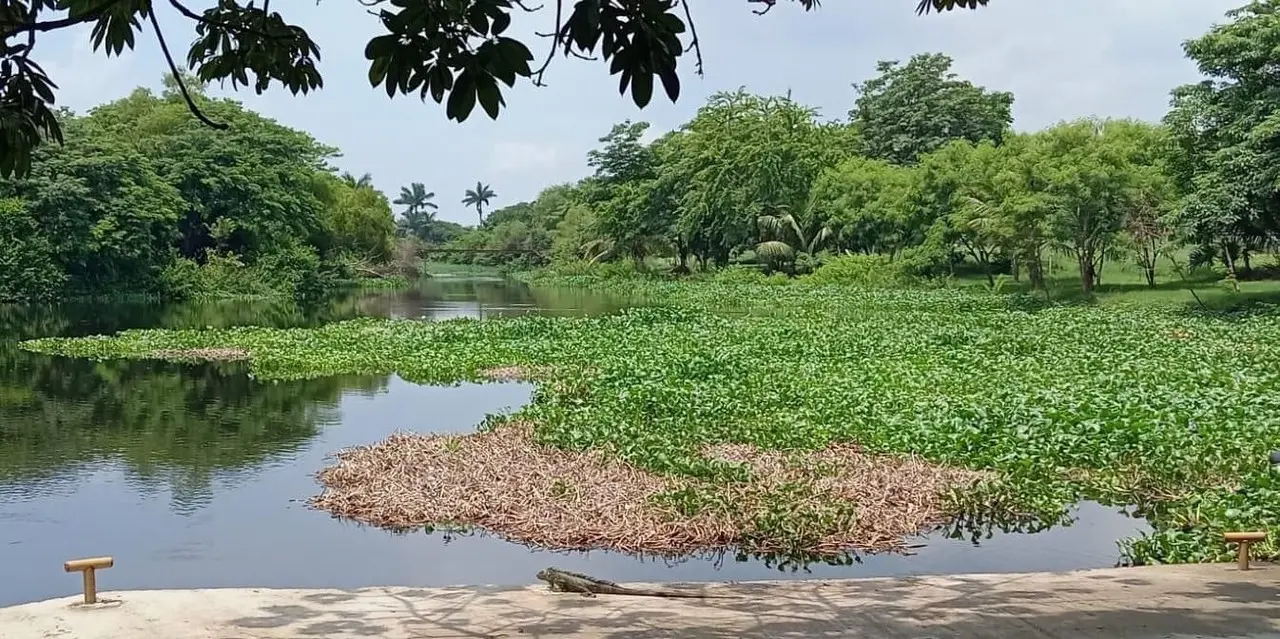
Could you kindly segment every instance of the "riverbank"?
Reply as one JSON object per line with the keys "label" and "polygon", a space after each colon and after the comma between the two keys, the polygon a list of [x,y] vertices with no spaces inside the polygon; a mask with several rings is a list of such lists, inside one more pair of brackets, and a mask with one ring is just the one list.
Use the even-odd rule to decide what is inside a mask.
{"label": "riverbank", "polygon": [[0,636],[12,639],[71,637],[78,639],[137,639],[323,636],[327,638],[562,637],[682,636],[687,637],[820,636],[869,637],[973,636],[994,637],[1280,637],[1280,565],[1255,564],[1255,570],[1241,572],[1233,566],[1200,564],[1045,573],[955,575],[911,578],[750,582],[683,586],[700,593],[735,596],[722,599],[675,599],[603,595],[593,599],[548,591],[543,587],[372,588],[353,590],[226,589],[104,592],[105,603],[84,607],[75,596],[0,609]]}

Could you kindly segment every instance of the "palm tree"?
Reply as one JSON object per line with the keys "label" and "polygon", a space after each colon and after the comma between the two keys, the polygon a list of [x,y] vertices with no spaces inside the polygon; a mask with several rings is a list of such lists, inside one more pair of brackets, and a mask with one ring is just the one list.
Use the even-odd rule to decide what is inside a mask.
{"label": "palm tree", "polygon": [[343,172],[341,178],[351,187],[355,188],[372,187],[372,177],[370,173],[365,173],[358,178],[349,172]]}
{"label": "palm tree", "polygon": [[412,235],[427,243],[432,243],[436,238],[434,213],[422,210],[406,211],[397,225],[402,232],[401,235]]}
{"label": "palm tree", "polygon": [[762,207],[768,212],[758,216],[757,223],[762,235],[771,239],[765,239],[756,245],[756,255],[768,261],[778,263],[790,263],[795,260],[797,253],[805,253],[813,256],[833,234],[830,228],[819,224],[816,216],[812,215],[807,223],[799,219],[787,210],[787,205]]}
{"label": "palm tree", "polygon": [[492,198],[496,197],[495,193],[489,186],[478,181],[474,189],[470,189],[466,191],[462,203],[468,206],[474,206],[478,213],[482,225],[483,223],[483,207],[489,205]]}
{"label": "palm tree", "polygon": [[428,209],[434,210],[438,209],[437,205],[430,201],[435,197],[435,193],[427,191],[422,183],[413,182],[409,187],[402,187],[399,195],[393,204],[401,205],[406,207],[406,213],[421,211]]}
{"label": "palm tree", "polygon": [[424,184],[415,182],[408,187],[402,187],[399,196],[392,203],[405,207],[400,225],[403,229],[425,241],[430,241],[434,222],[434,211],[438,209],[437,205],[430,201],[435,197],[435,193],[427,191]]}

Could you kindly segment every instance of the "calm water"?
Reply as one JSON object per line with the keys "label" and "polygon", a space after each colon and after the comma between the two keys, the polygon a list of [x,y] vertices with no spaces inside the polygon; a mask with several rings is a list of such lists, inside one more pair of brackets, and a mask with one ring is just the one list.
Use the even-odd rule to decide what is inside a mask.
{"label": "calm water", "polygon": [[587,293],[535,290],[500,280],[440,280],[415,291],[358,295],[308,313],[266,304],[228,303],[160,307],[150,306],[0,307],[0,573],[0,606],[79,593],[79,577],[62,572],[62,561],[80,556],[113,555],[117,564],[98,578],[103,589],[263,586],[268,587],[354,587],[382,585],[527,584],[548,563],[621,581],[726,580],[1070,569],[1113,566],[1117,558],[1116,540],[1145,528],[1141,521],[1095,504],[1082,504],[1073,524],[1034,534],[997,534],[976,543],[939,534],[925,538],[916,556],[866,555],[847,565],[782,565],[759,559],[737,561],[732,554],[672,560],[634,557],[609,552],[573,553],[537,551],[482,535],[398,534],[340,521],[302,503],[320,489],[313,476],[339,448],[374,442],[397,430],[466,432],[490,413],[514,410],[529,399],[531,388],[519,383],[424,388],[392,376],[350,376],[300,382],[264,383],[248,379],[243,363],[184,365],[153,362],[91,362],[39,356],[17,350],[14,340],[37,336],[103,333],[134,327],[193,327],[244,324],[304,326],[363,315],[390,317],[484,317],[532,312],[564,315],[611,312],[619,305]]}

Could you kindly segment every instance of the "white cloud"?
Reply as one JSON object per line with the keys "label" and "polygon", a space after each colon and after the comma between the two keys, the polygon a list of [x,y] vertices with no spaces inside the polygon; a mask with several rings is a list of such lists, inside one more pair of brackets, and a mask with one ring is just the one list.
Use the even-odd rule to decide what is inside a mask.
{"label": "white cloud", "polygon": [[561,150],[555,144],[508,141],[494,143],[490,156],[489,169],[497,173],[544,173],[554,170],[561,161],[562,157]]}
{"label": "white cloud", "polygon": [[[134,87],[130,77],[133,71],[134,51],[125,50],[121,56],[107,57],[102,50],[94,51],[89,36],[88,28],[46,36],[38,42],[37,57],[48,76],[58,87],[56,94],[58,106],[65,106],[82,113],[92,107],[107,101],[127,95]],[[47,51],[57,52],[52,56],[38,55]]]}

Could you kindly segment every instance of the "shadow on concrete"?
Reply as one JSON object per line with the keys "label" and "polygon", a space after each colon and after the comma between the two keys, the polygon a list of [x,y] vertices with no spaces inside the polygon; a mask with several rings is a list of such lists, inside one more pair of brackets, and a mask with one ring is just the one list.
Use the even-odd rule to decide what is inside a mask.
{"label": "shadow on concrete", "polygon": [[532,637],[581,636],[632,639],[656,637],[934,637],[1163,637],[1170,636],[1233,637],[1280,632],[1280,571],[1273,569],[1244,576],[1172,582],[1111,574],[1046,583],[1018,575],[972,578],[870,580],[853,588],[841,582],[828,587],[821,582],[747,583],[711,587],[715,594],[740,594],[742,599],[674,599],[608,596],[589,598],[563,593],[468,588],[419,590],[398,588],[378,589],[371,607],[369,591],[304,596],[301,604],[264,606],[258,615],[231,621],[234,631],[275,630],[268,636],[329,637]]}

